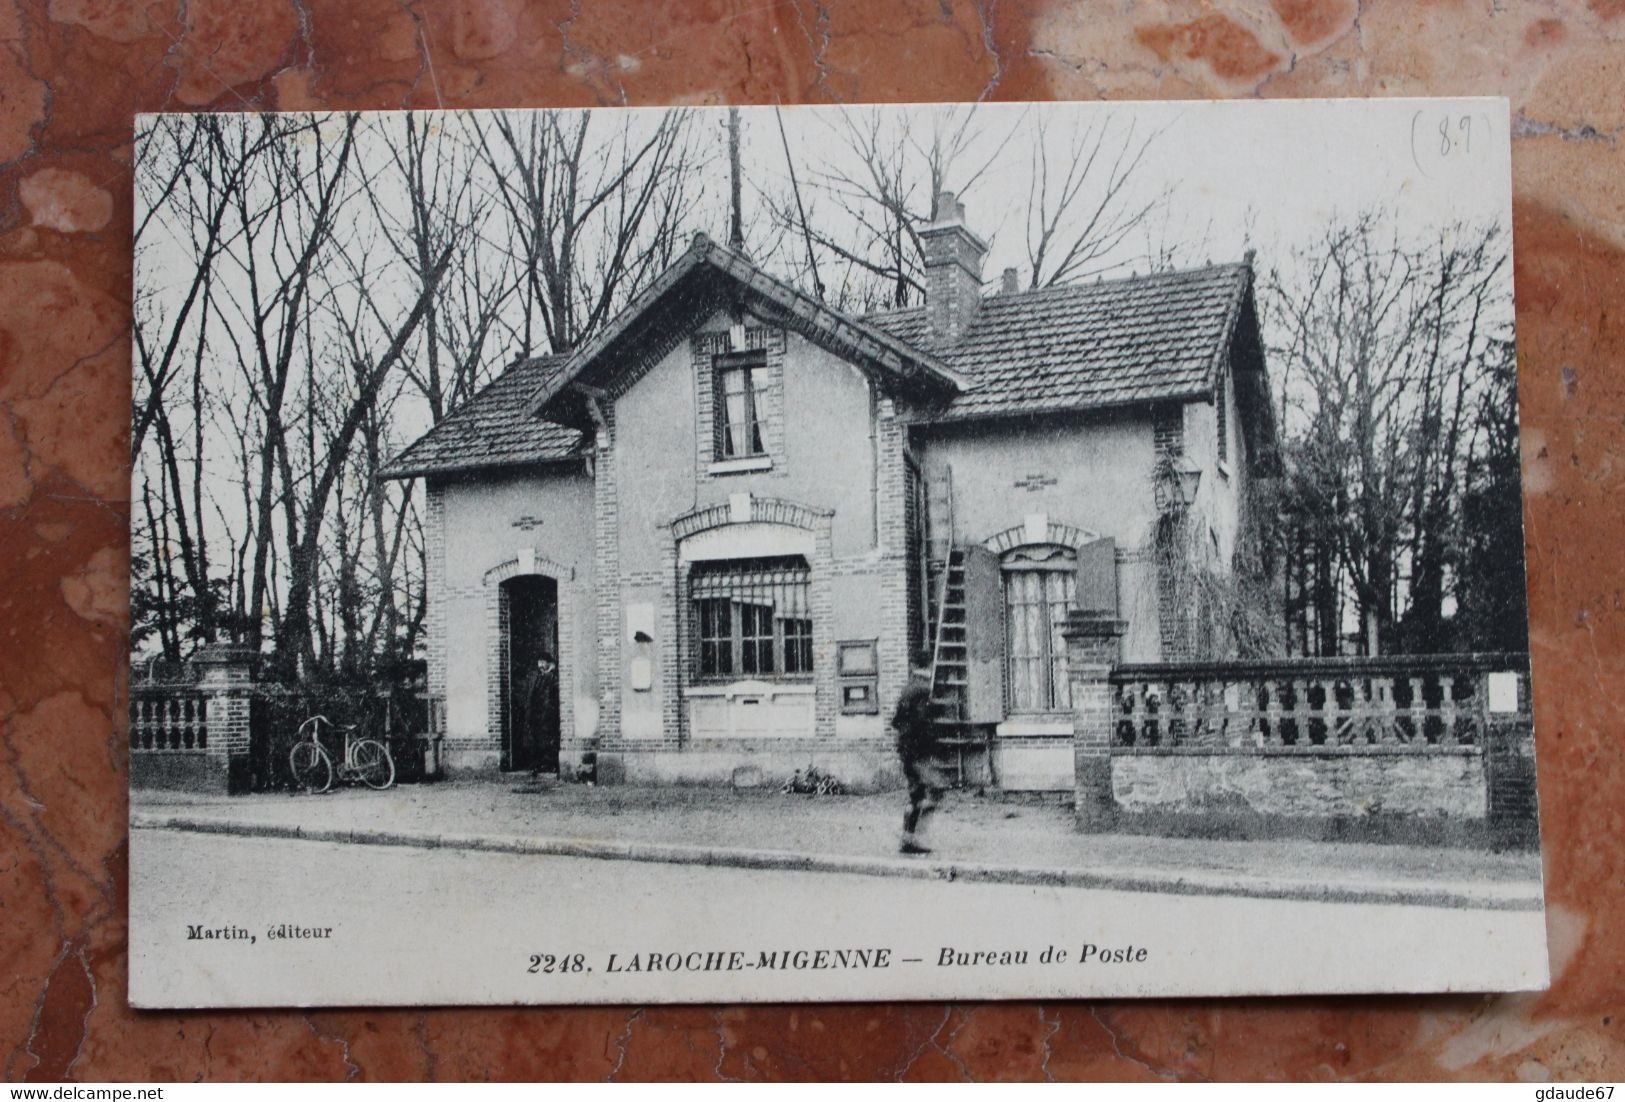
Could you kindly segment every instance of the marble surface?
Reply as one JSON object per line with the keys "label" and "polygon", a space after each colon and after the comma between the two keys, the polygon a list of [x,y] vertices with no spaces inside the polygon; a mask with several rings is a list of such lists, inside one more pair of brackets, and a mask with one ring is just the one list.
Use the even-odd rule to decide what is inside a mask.
{"label": "marble surface", "polygon": [[[1625,367],[1625,0],[1071,0],[633,3],[629,0],[422,0],[0,0],[0,755],[0,1059],[7,1080],[255,1078],[825,1078],[1124,1079],[1625,1078],[1625,567]],[[1515,115],[1516,262],[1536,703],[1554,987],[1541,995],[1269,1001],[310,1013],[136,1014],[125,1007],[125,757],[117,711],[125,649],[131,114],[159,109],[454,106],[693,102],[1447,94],[1504,93]]]}

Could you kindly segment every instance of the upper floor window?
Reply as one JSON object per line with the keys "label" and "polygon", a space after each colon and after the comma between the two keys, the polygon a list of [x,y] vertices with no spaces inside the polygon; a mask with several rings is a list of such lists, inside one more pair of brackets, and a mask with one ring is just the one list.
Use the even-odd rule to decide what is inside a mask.
{"label": "upper floor window", "polygon": [[1217,379],[1215,400],[1216,404],[1216,422],[1217,456],[1220,463],[1228,462],[1228,436],[1229,432],[1227,372],[1221,369]]}
{"label": "upper floor window", "polygon": [[812,623],[809,598],[809,572],[805,560],[797,556],[697,563],[690,578],[691,616],[694,644],[694,675],[697,680],[800,678],[813,673]]}
{"label": "upper floor window", "polygon": [[719,460],[743,459],[766,455],[765,436],[765,396],[767,372],[765,358],[758,353],[736,353],[716,356],[714,369],[716,416],[716,438],[715,457]]}

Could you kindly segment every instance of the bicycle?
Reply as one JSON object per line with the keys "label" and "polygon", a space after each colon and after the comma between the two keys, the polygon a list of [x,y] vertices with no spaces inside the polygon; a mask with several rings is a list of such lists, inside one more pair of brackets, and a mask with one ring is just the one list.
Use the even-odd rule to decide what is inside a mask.
{"label": "bicycle", "polygon": [[[330,790],[336,779],[342,782],[358,781],[376,790],[388,789],[395,783],[395,765],[387,747],[381,741],[368,737],[355,738],[356,725],[338,726],[323,715],[313,715],[301,724],[289,757],[290,770],[295,786],[313,794],[321,794]],[[336,727],[344,733],[343,760],[336,766],[321,742],[321,728],[324,724],[330,728]]]}

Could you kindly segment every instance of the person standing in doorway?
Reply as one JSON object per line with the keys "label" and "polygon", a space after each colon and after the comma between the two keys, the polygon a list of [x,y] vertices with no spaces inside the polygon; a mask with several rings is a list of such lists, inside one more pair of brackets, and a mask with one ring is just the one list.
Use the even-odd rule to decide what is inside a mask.
{"label": "person standing in doorway", "polygon": [[945,794],[946,786],[934,759],[936,751],[929,669],[915,667],[899,699],[892,723],[897,739],[897,747],[908,789],[908,807],[905,813],[900,853],[923,854],[931,852],[923,840],[926,826]]}
{"label": "person standing in doorway", "polygon": [[544,754],[555,739],[553,727],[557,722],[557,666],[547,655],[538,657],[536,666],[527,676],[524,688],[524,722],[521,729],[525,737],[527,754],[532,764],[532,776],[539,776],[542,770]]}

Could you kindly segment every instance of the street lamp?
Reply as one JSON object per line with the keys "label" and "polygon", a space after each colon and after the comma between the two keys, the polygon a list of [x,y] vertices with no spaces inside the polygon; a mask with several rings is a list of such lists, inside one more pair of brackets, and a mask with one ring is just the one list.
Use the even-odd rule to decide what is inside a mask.
{"label": "street lamp", "polygon": [[1195,462],[1182,455],[1174,464],[1180,501],[1183,506],[1188,507],[1194,503],[1202,475],[1202,470]]}
{"label": "street lamp", "polygon": [[1169,460],[1154,488],[1157,507],[1162,513],[1176,510],[1183,511],[1194,503],[1199,487],[1202,474],[1201,468],[1187,457],[1182,455]]}

